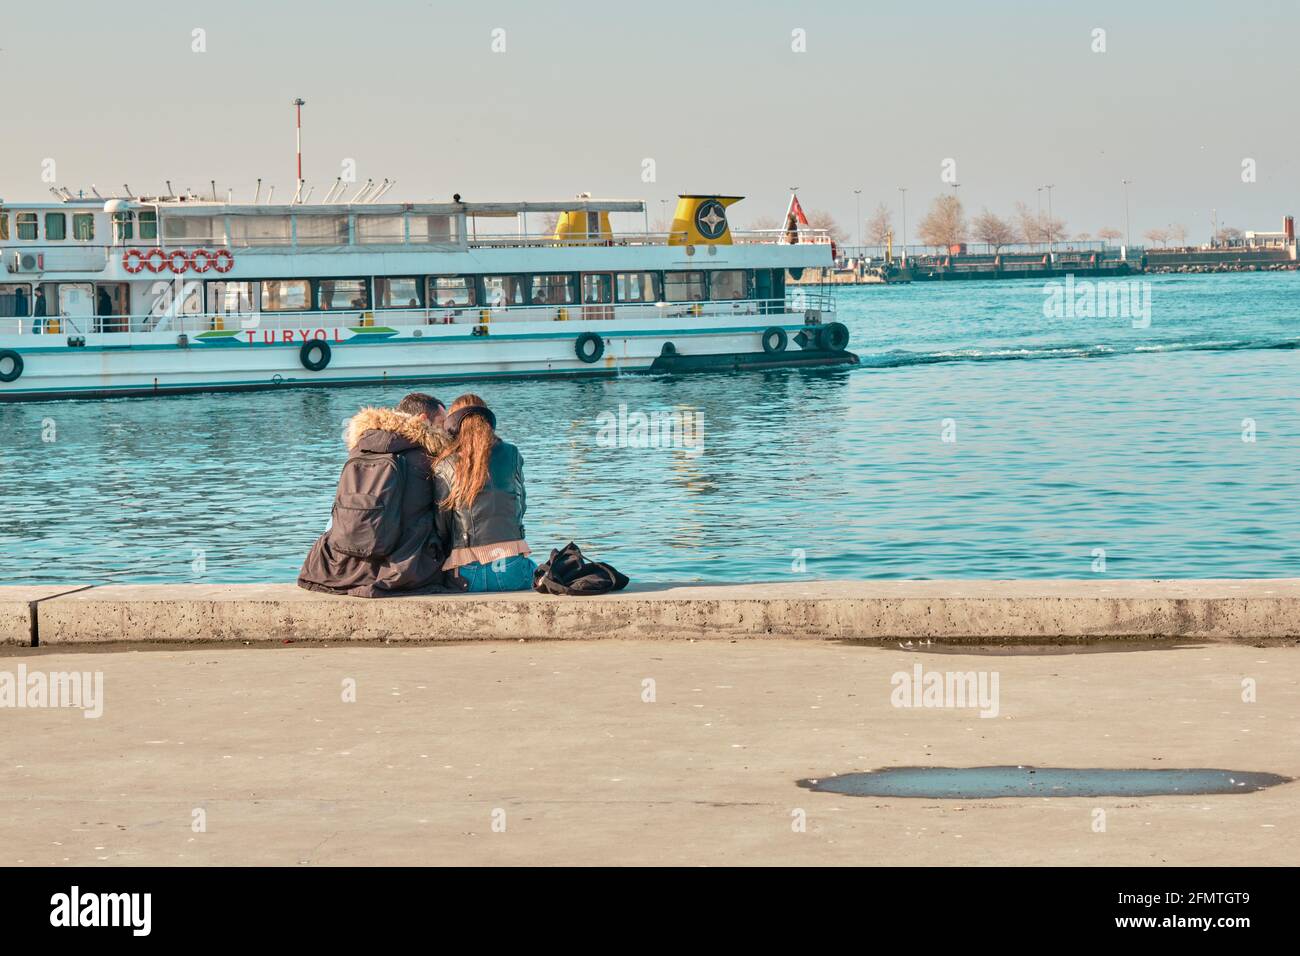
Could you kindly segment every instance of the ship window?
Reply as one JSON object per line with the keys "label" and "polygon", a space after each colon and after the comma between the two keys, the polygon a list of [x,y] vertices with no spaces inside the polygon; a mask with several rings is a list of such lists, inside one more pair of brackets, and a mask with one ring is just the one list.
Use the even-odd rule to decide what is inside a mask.
{"label": "ship window", "polygon": [[630,302],[653,303],[660,300],[660,293],[658,277],[657,273],[647,272],[635,272],[631,273],[618,273],[616,277],[616,293],[618,302]]}
{"label": "ship window", "polygon": [[603,304],[612,302],[612,278],[610,274],[603,273],[601,274],[587,274],[582,276],[582,292],[584,304]]}
{"label": "ship window", "polygon": [[17,240],[36,240],[38,236],[38,215],[34,212],[21,212],[16,215],[16,222]]}
{"label": "ship window", "polygon": [[30,315],[32,297],[30,284],[0,284],[0,317],[25,317]]}
{"label": "ship window", "polygon": [[704,287],[704,272],[664,272],[664,297],[667,302],[685,302],[700,301],[705,298]]}
{"label": "ship window", "polygon": [[485,305],[495,308],[499,308],[524,304],[524,293],[525,277],[509,275],[484,276]]}
{"label": "ship window", "polygon": [[4,212],[0,212],[0,241],[7,241],[9,238],[9,221],[8,214]]}
{"label": "ship window", "polygon": [[457,241],[454,217],[447,215],[413,215],[409,216],[409,238],[411,243],[434,243],[449,244]]}
{"label": "ship window", "polygon": [[308,311],[311,307],[310,282],[304,279],[293,280],[266,280],[261,283],[261,305],[263,311]]}
{"label": "ship window", "polygon": [[91,213],[78,213],[73,215],[73,239],[80,241],[92,241],[94,238],[94,215]]}
{"label": "ship window", "polygon": [[[167,240],[188,241],[210,241],[214,238],[212,217],[204,216],[175,216],[169,215],[163,219],[164,236]],[[141,213],[141,239],[149,238],[144,235],[144,214]]]}
{"label": "ship window", "polygon": [[353,309],[366,309],[369,302],[366,279],[324,279],[318,281],[318,308],[322,310]]}
{"label": "ship window", "polygon": [[747,272],[743,270],[719,270],[710,273],[710,299],[715,300],[740,300],[748,297],[748,291]]}
{"label": "ship window", "polygon": [[63,213],[47,213],[45,219],[45,232],[47,241],[61,241],[66,239],[66,215]]}
{"label": "ship window", "polygon": [[560,274],[549,274],[532,276],[531,300],[534,305],[561,305],[574,304],[575,298],[572,279],[570,275]]}
{"label": "ship window", "polygon": [[377,307],[382,309],[399,308],[419,308],[419,281],[415,278],[375,278],[375,291]]}
{"label": "ship window", "polygon": [[394,216],[374,215],[358,215],[356,219],[357,231],[357,241],[361,243],[382,244],[403,244],[405,240],[404,227],[404,218],[399,215]]}
{"label": "ship window", "polygon": [[249,216],[230,216],[231,244],[242,246],[257,246],[288,245],[290,241],[290,217],[286,215],[276,216],[249,215]]}
{"label": "ship window", "polygon": [[156,211],[150,210],[141,210],[138,215],[139,231],[139,236],[140,240],[156,241],[157,237],[157,215]]}
{"label": "ship window", "polygon": [[475,286],[472,277],[464,276],[439,276],[429,278],[429,302],[431,307],[455,307],[472,306],[476,304]]}
{"label": "ship window", "polygon": [[112,214],[112,218],[116,242],[121,243],[132,241],[134,237],[134,214],[130,212],[116,212]]}
{"label": "ship window", "polygon": [[296,215],[296,236],[298,245],[339,245],[348,243],[348,220],[346,216],[317,215]]}
{"label": "ship window", "polygon": [[256,311],[256,284],[251,282],[223,281],[208,282],[208,308],[210,312],[226,315],[253,315]]}

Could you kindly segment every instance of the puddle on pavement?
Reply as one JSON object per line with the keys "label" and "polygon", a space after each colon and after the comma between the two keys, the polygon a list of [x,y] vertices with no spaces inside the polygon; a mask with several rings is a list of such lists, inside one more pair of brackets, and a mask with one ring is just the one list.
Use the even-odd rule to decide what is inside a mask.
{"label": "puddle on pavement", "polygon": [[899,767],[799,781],[799,786],[818,792],[857,796],[975,799],[1010,797],[1082,797],[1222,794],[1251,792],[1292,781],[1276,774],[1215,769],[1147,769],[1061,768],[1017,766],[961,767]]}

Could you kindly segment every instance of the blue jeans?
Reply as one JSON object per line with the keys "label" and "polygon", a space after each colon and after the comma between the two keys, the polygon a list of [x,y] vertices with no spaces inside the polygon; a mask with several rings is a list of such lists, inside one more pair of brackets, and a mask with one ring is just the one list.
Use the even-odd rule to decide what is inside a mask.
{"label": "blue jeans", "polygon": [[468,584],[468,592],[493,592],[527,590],[532,588],[534,571],[538,565],[527,555],[515,555],[486,564],[473,563],[457,568],[459,574]]}

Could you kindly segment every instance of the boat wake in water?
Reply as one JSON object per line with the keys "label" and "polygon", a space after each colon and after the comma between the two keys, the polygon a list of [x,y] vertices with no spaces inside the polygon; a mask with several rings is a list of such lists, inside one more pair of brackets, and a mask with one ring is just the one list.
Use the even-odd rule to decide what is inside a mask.
{"label": "boat wake in water", "polygon": [[860,367],[882,369],[957,362],[979,362],[1048,359],[1092,358],[1149,353],[1197,351],[1223,352],[1240,351],[1290,350],[1300,348],[1300,338],[1278,340],[1248,339],[1130,343],[1052,344],[1029,346],[943,349],[931,351],[917,351],[898,349],[880,353],[859,352]]}

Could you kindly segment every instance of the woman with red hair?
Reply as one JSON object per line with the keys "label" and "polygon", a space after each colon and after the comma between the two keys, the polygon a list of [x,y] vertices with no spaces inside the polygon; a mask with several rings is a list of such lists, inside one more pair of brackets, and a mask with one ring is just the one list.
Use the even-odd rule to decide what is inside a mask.
{"label": "woman with red hair", "polygon": [[523,522],[526,505],[522,458],[517,448],[496,436],[496,417],[480,397],[468,393],[453,401],[444,425],[451,442],[438,458],[434,470],[434,495],[437,502],[436,529],[449,554],[442,568],[461,577],[470,592],[525,590],[531,588],[536,565],[530,558]]}

